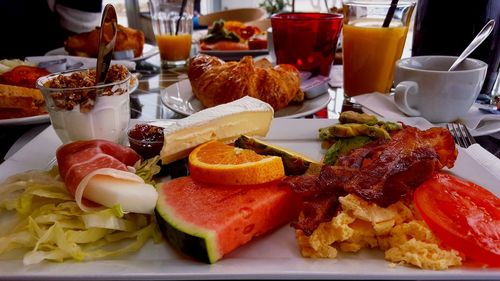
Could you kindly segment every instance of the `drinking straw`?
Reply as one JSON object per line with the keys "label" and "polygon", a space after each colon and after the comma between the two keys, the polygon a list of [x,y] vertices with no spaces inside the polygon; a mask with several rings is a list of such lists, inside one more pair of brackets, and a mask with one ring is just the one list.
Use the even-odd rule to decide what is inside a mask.
{"label": "drinking straw", "polygon": [[384,20],[382,27],[388,27],[394,15],[399,0],[392,0],[391,3],[390,7]]}
{"label": "drinking straw", "polygon": [[295,0],[292,0],[292,12],[295,12]]}
{"label": "drinking straw", "polygon": [[188,0],[183,0],[181,6],[179,13],[179,17],[176,24],[176,30],[175,35],[178,35],[179,28],[181,19],[183,16],[184,11],[187,1]]}

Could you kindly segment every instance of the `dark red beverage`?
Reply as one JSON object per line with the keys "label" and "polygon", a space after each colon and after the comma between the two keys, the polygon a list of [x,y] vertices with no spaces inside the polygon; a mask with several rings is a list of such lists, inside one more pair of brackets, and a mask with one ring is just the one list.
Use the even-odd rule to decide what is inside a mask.
{"label": "dark red beverage", "polygon": [[318,75],[329,76],[330,69],[335,55],[335,51],[342,24],[342,20],[343,16],[339,14],[313,13],[282,13],[273,15],[271,18],[274,48],[278,64],[291,64],[297,67],[301,71],[309,72],[314,76]]}
{"label": "dark red beverage", "polygon": [[449,55],[458,56],[467,46],[487,22],[493,18],[496,22],[495,27],[491,35],[469,56],[483,61],[488,64],[488,68],[486,78],[480,94],[487,95],[491,95],[494,84],[498,76],[500,61],[500,0],[483,0],[467,1],[445,0],[419,0],[417,4],[412,51],[412,56],[431,55]]}

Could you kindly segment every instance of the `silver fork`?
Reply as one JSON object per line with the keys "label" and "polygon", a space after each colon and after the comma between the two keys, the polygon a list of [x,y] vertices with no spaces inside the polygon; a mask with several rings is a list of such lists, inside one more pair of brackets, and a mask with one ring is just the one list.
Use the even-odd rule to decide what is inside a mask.
{"label": "silver fork", "polygon": [[462,147],[466,148],[476,143],[475,139],[474,138],[470,133],[466,126],[460,123],[447,123],[446,126],[452,135],[454,139],[455,143]]}

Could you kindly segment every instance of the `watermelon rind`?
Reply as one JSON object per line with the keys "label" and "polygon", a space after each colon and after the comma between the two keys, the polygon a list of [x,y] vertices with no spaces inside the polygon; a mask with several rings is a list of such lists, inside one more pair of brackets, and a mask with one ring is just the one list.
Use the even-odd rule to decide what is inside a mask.
{"label": "watermelon rind", "polygon": [[178,216],[174,207],[168,204],[162,187],[158,187],[158,199],[155,212],[159,226],[165,238],[172,247],[185,254],[198,260],[208,263],[214,263],[222,257],[222,255],[217,248],[216,235],[215,231],[198,226]]}

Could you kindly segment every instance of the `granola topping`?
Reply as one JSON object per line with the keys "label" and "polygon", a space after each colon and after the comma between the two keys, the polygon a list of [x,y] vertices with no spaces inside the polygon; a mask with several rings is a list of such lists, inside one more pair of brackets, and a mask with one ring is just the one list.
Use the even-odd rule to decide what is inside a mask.
{"label": "granola topping", "polygon": [[[95,85],[96,73],[95,69],[75,72],[70,75],[59,75],[45,83],[44,86],[48,88],[53,88],[64,89],[59,92],[54,92],[50,94],[57,108],[67,110],[72,110],[75,106],[79,105],[82,113],[91,111],[98,96],[104,96],[123,95],[128,89],[128,82],[106,87],[93,88]],[[122,65],[112,65],[109,69],[105,82],[106,83],[113,83],[125,80],[128,77],[129,73],[126,67]],[[71,90],[63,90],[65,89],[73,89]]]}

